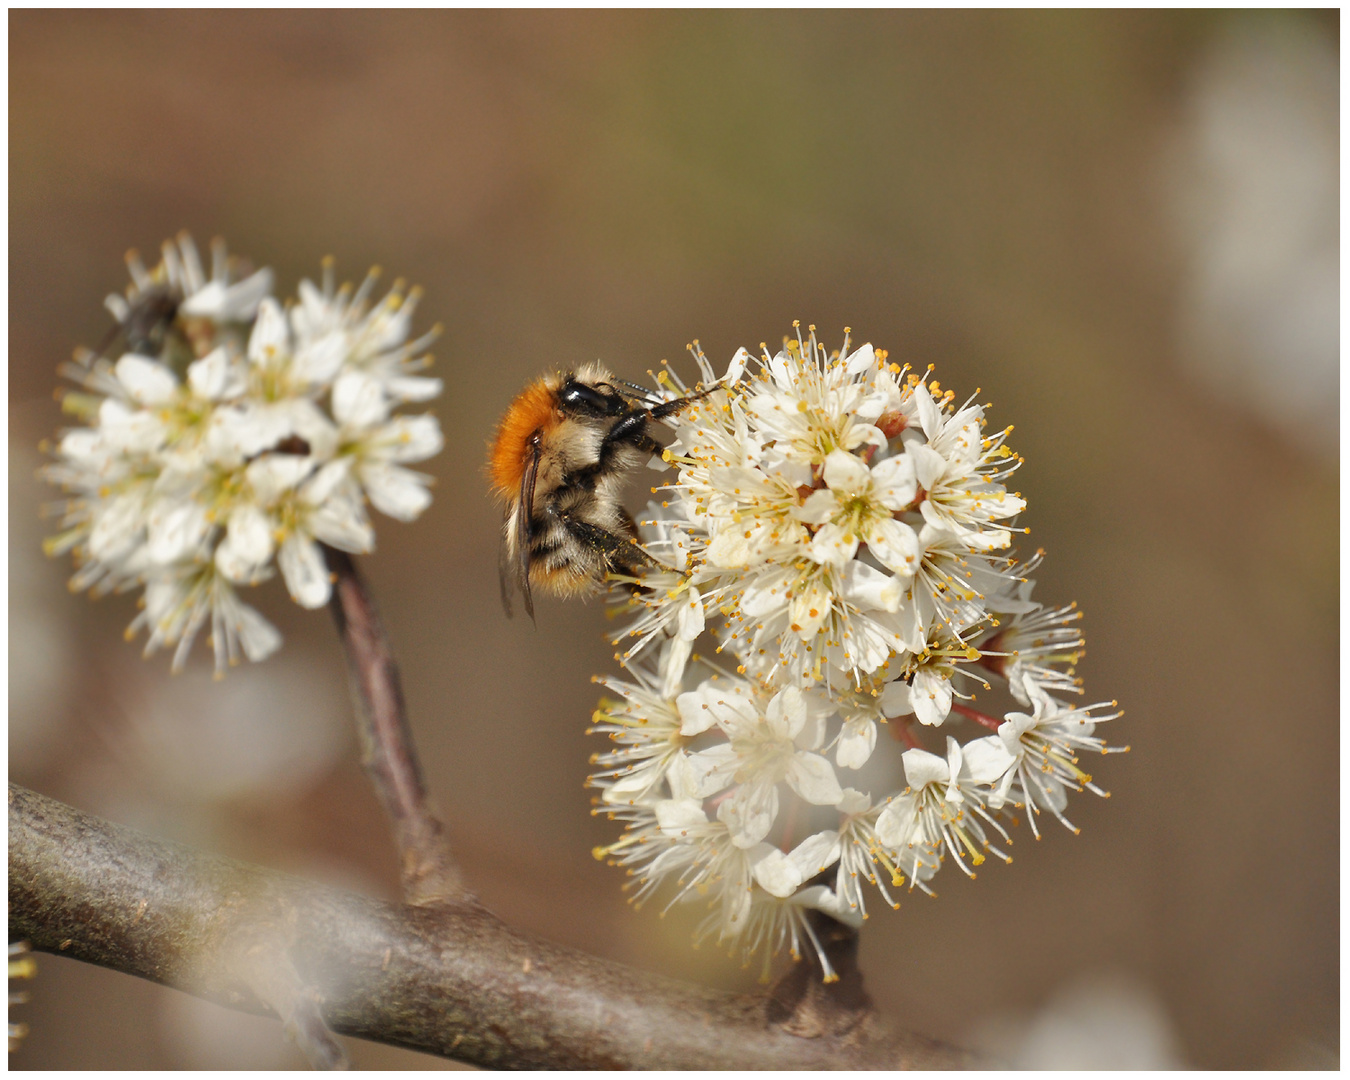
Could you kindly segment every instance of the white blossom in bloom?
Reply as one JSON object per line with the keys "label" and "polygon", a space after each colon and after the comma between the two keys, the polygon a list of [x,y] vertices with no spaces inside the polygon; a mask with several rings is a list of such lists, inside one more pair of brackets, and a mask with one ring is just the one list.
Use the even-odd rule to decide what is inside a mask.
{"label": "white blossom in bloom", "polygon": [[843,794],[830,762],[818,752],[823,738],[822,718],[799,689],[788,686],[766,701],[748,684],[718,684],[706,681],[699,689],[681,695],[677,700],[684,734],[700,734],[717,724],[727,740],[690,755],[688,762],[696,797],[706,798],[725,793],[719,801],[717,817],[728,825],[733,843],[744,848],[752,847],[768,834],[780,810],[779,784],[783,784],[808,804],[832,806]]}
{"label": "white blossom in bloom", "polygon": [[[1081,692],[1074,670],[1083,648],[1076,608],[1048,608],[1030,598],[1040,553],[1022,563],[1009,550],[1025,500],[1004,486],[1021,459],[1005,445],[1011,428],[986,435],[986,406],[957,400],[931,377],[897,366],[871,344],[827,354],[812,332],[756,359],[741,348],[720,378],[695,344],[702,391],[674,416],[664,460],[673,467],[638,526],[654,565],[636,576],[616,576],[612,600],[632,617],[615,638],[628,677],[601,679],[610,692],[591,726],[615,745],[594,758],[595,811],[625,825],[621,837],[595,854],[627,869],[635,903],[660,895],[708,906],[696,937],[726,945],[746,959],[785,950],[796,957],[810,944],[827,981],[836,977],[815,928],[824,917],[855,926],[866,918],[870,887],[893,909],[901,887],[933,894],[932,879],[951,861],[971,878],[991,853],[1007,863],[1013,809],[1029,806],[1032,830],[1042,809],[1063,820],[1069,792],[1098,789],[1079,763],[1082,753],[1109,751],[1093,729],[1109,716],[1063,704],[1060,695]],[[660,372],[656,397],[671,401],[691,392],[673,371]],[[1006,693],[1017,711],[990,712],[981,697]]]}
{"label": "white blossom in bloom", "polygon": [[1089,790],[1100,796],[1108,795],[1093,783],[1091,775],[1081,768],[1079,754],[1089,752],[1104,754],[1129,750],[1109,747],[1094,733],[1096,724],[1116,718],[1121,714],[1093,715],[1091,710],[1109,707],[1104,704],[1074,708],[1047,697],[1037,699],[1034,715],[1010,712],[996,734],[968,743],[977,768],[992,788],[987,801],[995,809],[1009,802],[1030,808],[1032,832],[1039,837],[1035,816],[1045,809],[1076,834],[1079,830],[1063,816],[1069,791]]}
{"label": "white blossom in bloom", "polygon": [[905,751],[904,772],[908,786],[905,792],[891,799],[877,819],[876,834],[880,843],[899,852],[944,853],[951,856],[968,876],[975,876],[964,860],[968,857],[977,868],[985,861],[985,850],[1008,862],[1012,859],[989,842],[983,825],[988,824],[1008,842],[1008,835],[986,809],[977,789],[984,780],[972,772],[959,743],[948,736],[946,759],[918,748]]}
{"label": "white blossom in bloom", "polygon": [[812,491],[797,512],[802,521],[818,526],[808,549],[812,561],[844,568],[864,543],[881,564],[898,576],[908,578],[917,570],[920,553],[918,538],[911,526],[895,519],[895,514],[915,504],[916,485],[913,459],[907,454],[890,457],[871,468],[862,458],[837,448],[826,457],[821,472],[827,486]]}
{"label": "white blossom in bloom", "polygon": [[[1049,609],[1040,605],[1014,615],[1006,627],[980,645],[990,670],[1005,679],[1010,693],[1021,705],[1029,707],[1036,701],[1052,699],[1054,695],[1067,693],[1080,694],[1084,691],[1074,673],[1083,653],[1084,639],[1075,624],[1082,616],[1073,603],[1058,609]],[[1030,588],[1025,586],[1025,593],[1029,598]]]}
{"label": "white blossom in bloom", "polygon": [[595,755],[591,762],[603,768],[592,777],[591,785],[603,788],[602,801],[608,805],[643,805],[667,795],[666,778],[671,767],[681,765],[685,747],[693,740],[682,732],[682,719],[676,706],[661,690],[659,679],[640,668],[632,669],[634,682],[602,676],[596,680],[623,699],[603,701],[593,717],[594,726],[588,730],[606,734],[617,746],[611,751]]}
{"label": "white blossom in bloom", "polygon": [[106,301],[119,325],[101,353],[82,351],[61,370],[82,386],[62,399],[65,410],[81,424],[60,434],[45,474],[70,496],[60,507],[61,531],[46,543],[49,553],[73,552],[78,566],[70,586],[98,594],[144,586],[143,610],[128,631],[147,630],[147,653],[172,646],[178,670],[201,628],[208,625],[218,673],[242,658],[259,661],[280,646],[280,634],[238,597],[238,588],[259,584],[279,572],[292,598],[309,609],[327,604],[332,586],[322,546],[369,553],[376,542],[366,505],[400,521],[414,521],[430,502],[430,478],[406,467],[435,455],[443,442],[434,416],[396,414],[400,403],[434,397],[441,384],[422,375],[426,337],[407,342],[415,300],[398,288],[368,310],[371,277],[361,290],[335,289],[327,264],[323,290],[304,283],[301,302],[286,308],[271,295],[271,271],[250,272],[215,242],[208,275],[189,236],[164,245],[162,262],[149,271],[134,254],[127,258],[133,281],[125,294]]}
{"label": "white blossom in bloom", "polygon": [[440,395],[442,380],[419,374],[429,368],[432,358],[424,351],[440,334],[439,326],[418,338],[409,341],[413,315],[422,295],[418,288],[408,293],[399,281],[383,299],[371,305],[370,298],[380,273],[373,269],[355,292],[347,284],[336,288],[333,261],[325,259],[321,287],[305,279],[299,285],[300,304],[291,311],[291,323],[300,348],[334,348],[344,356],[347,368],[374,378],[393,402],[424,402]]}

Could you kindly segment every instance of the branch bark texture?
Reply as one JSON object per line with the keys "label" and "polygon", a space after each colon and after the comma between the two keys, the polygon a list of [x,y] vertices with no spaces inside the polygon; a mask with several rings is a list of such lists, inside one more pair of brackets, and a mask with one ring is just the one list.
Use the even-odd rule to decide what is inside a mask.
{"label": "branch bark texture", "polygon": [[325,546],[325,556],[335,580],[330,603],[347,661],[363,765],[390,821],[399,855],[404,898],[412,904],[431,904],[468,898],[459,870],[452,857],[444,825],[431,805],[407,716],[399,672],[373,600],[350,554]]}
{"label": "branch bark texture", "polygon": [[388,904],[162,841],[94,817],[12,784],[9,789],[9,894],[11,934],[28,938],[35,947],[152,980],[243,1011],[277,1015],[255,988],[298,978],[331,1030],[490,1067],[547,1068],[952,1068],[971,1064],[966,1054],[921,1037],[892,1033],[869,1009],[855,1013],[850,1024],[809,1021],[812,980],[779,984],[784,993],[762,998],[713,991],[631,969],[515,932],[470,900],[417,906]]}

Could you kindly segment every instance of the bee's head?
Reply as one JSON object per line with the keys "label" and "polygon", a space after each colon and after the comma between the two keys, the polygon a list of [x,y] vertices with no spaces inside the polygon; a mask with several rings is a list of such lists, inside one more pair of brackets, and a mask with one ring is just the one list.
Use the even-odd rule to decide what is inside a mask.
{"label": "bee's head", "polygon": [[559,406],[566,413],[599,416],[611,416],[620,414],[627,409],[627,402],[613,387],[604,382],[586,379],[583,372],[578,374],[570,373],[564,376],[557,392]]}

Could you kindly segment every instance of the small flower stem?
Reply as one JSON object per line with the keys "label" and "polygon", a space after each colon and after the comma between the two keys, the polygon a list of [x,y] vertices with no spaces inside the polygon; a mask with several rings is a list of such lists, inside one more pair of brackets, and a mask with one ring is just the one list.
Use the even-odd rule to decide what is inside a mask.
{"label": "small flower stem", "polygon": [[458,868],[452,858],[444,827],[430,803],[407,716],[400,676],[370,592],[349,554],[324,546],[325,556],[334,581],[330,605],[346,654],[362,755],[362,762],[393,827],[399,858],[404,897],[411,904],[432,905],[468,899]]}
{"label": "small flower stem", "polygon": [[1003,722],[955,701],[952,705],[952,711],[972,720],[991,731],[997,732]]}

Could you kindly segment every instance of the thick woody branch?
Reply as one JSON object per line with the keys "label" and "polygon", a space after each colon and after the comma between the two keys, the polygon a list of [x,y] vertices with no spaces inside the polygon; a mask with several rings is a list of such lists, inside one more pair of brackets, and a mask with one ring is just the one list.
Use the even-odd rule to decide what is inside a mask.
{"label": "thick woody branch", "polygon": [[433,904],[467,897],[463,883],[451,853],[443,824],[431,806],[406,713],[399,673],[371,596],[350,555],[325,546],[328,566],[335,579],[330,604],[346,654],[364,767],[392,825],[400,861],[404,898],[412,904]]}
{"label": "thick woody branch", "polygon": [[627,1068],[863,1068],[959,1067],[969,1063],[965,1054],[923,1038],[890,1033],[870,1010],[857,1010],[843,1023],[817,1001],[820,1022],[805,1021],[802,1006],[816,980],[780,985],[780,993],[764,998],[727,994],[644,973],[516,933],[472,902],[424,906],[388,904],[168,843],[109,823],[12,784],[9,790],[9,930],[36,947],[152,980],[243,1011],[277,1016],[284,1010],[266,999],[291,999],[291,1023],[299,1028],[319,1018],[332,1030],[490,1067]]}

